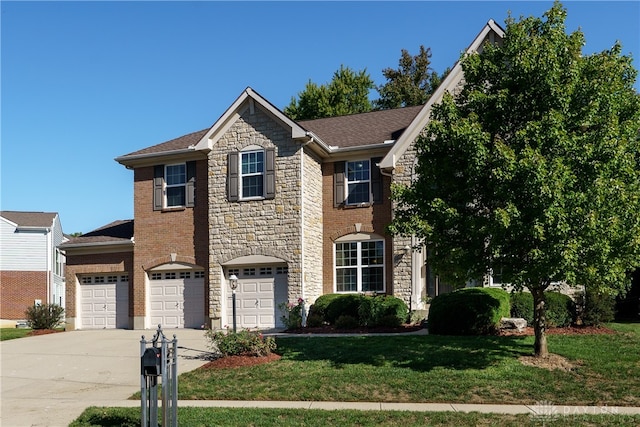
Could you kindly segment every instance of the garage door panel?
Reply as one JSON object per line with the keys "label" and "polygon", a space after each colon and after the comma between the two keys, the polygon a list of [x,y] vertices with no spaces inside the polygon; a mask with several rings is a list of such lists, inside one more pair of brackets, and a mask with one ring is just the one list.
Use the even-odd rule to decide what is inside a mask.
{"label": "garage door panel", "polygon": [[[119,281],[111,283],[103,283],[103,276],[96,276],[95,279],[91,278],[86,282],[84,277],[80,286],[81,304],[80,302],[81,311],[80,315],[82,328],[89,329],[120,328],[124,328],[128,327],[128,308],[129,303],[128,292],[128,281]],[[101,283],[94,282],[100,278]],[[120,277],[127,277],[124,273]]]}
{"label": "garage door panel", "polygon": [[[253,273],[245,273],[245,269],[235,269],[231,270],[238,278],[238,288],[236,292],[237,319],[239,328],[270,328],[282,326],[279,318],[280,314],[277,307],[280,302],[287,301],[287,281],[286,274],[272,274],[277,271],[277,267],[269,267],[260,268],[257,276]],[[233,322],[232,305],[232,294],[227,288],[227,324],[231,326]]]}
{"label": "garage door panel", "polygon": [[[152,324],[159,324],[167,328],[200,328],[205,322],[205,305],[204,278],[191,279],[194,274],[188,274],[189,278],[177,279],[173,278],[150,281],[150,304]],[[181,275],[177,271],[176,274],[171,274],[174,278]],[[168,275],[171,273],[163,273]]]}

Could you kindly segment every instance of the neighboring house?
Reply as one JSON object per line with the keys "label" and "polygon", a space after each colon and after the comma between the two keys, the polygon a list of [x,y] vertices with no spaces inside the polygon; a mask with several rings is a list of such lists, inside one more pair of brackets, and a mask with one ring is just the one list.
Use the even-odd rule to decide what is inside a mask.
{"label": "neighboring house", "polygon": [[57,246],[66,241],[58,213],[37,212],[0,211],[0,318],[6,320],[17,320],[24,319],[27,308],[36,304],[55,303],[64,307],[65,300],[64,258]]}
{"label": "neighboring house", "polygon": [[[399,296],[413,309],[421,309],[426,295],[438,293],[441,285],[429,272],[425,251],[412,251],[412,238],[392,237],[385,231],[395,209],[390,199],[391,183],[411,183],[416,160],[414,142],[428,122],[432,104],[441,100],[445,91],[456,91],[462,80],[461,66],[457,63],[426,105],[316,120],[294,121],[251,88],[247,88],[211,127],[116,158],[119,163],[134,171],[134,233],[114,234],[110,225],[61,245],[67,256],[67,328],[127,327],[139,329],[156,327],[224,327],[232,324],[230,276],[238,277],[237,318],[240,328],[269,328],[281,326],[279,305],[302,298],[309,304],[324,293],[379,293]],[[469,51],[481,50],[484,42],[499,42],[504,32],[490,20],[470,46]]]}

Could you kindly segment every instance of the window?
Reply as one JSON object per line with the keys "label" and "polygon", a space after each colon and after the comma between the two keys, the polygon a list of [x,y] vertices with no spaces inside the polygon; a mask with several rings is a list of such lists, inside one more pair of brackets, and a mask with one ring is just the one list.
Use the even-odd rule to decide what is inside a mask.
{"label": "window", "polygon": [[104,276],[96,276],[94,279],[94,283],[103,283],[105,282],[104,278],[105,280]]}
{"label": "window", "polygon": [[277,267],[276,270],[276,274],[280,275],[283,274],[288,274],[288,267]]}
{"label": "window", "polygon": [[166,207],[186,206],[186,164],[179,164],[177,165],[167,165],[165,171],[165,183]]}
{"label": "window", "polygon": [[243,275],[246,276],[255,276],[256,274],[256,269],[254,268],[247,268],[243,269]]}
{"label": "window", "polygon": [[364,160],[360,161],[347,161],[346,166],[347,204],[350,205],[370,202],[370,164],[368,160]]}
{"label": "window", "polygon": [[92,277],[86,276],[84,277],[82,277],[82,283],[85,284],[91,284],[92,282]]}
{"label": "window", "polygon": [[191,277],[190,272],[180,272],[179,275],[180,279],[190,279]]}
{"label": "window", "polygon": [[124,275],[120,277],[120,281],[123,282],[128,282],[129,278],[128,275]]}
{"label": "window", "polygon": [[336,292],[384,292],[384,241],[380,240],[371,240],[369,241],[362,241],[340,242],[335,244],[335,264],[336,268],[335,273]]}
{"label": "window", "polygon": [[204,271],[195,271],[194,274],[194,278],[198,279],[199,278],[204,278]]}
{"label": "window", "polygon": [[275,196],[275,149],[263,149],[256,146],[252,146],[242,151],[229,153],[228,157],[227,180],[228,201],[273,199]]}
{"label": "window", "polygon": [[116,283],[118,281],[118,277],[116,276],[108,276],[107,278],[107,282],[110,283]]}
{"label": "window", "polygon": [[264,151],[253,151],[251,152],[241,153],[241,198],[263,197],[264,191]]}
{"label": "window", "polygon": [[174,272],[167,272],[164,277],[166,281],[167,280],[171,280],[176,279],[176,273]]}
{"label": "window", "polygon": [[153,206],[154,210],[160,210],[168,208],[185,207],[191,207],[195,206],[195,178],[196,162],[190,161],[182,164],[160,165],[154,166],[153,193]]}
{"label": "window", "polygon": [[378,164],[382,158],[352,160],[334,163],[334,207],[345,206],[349,206],[368,205],[372,203],[382,203],[383,191],[382,184],[383,186],[382,176]]}
{"label": "window", "polygon": [[259,275],[264,276],[268,276],[272,275],[272,268],[270,267],[261,267],[259,271]]}
{"label": "window", "polygon": [[162,278],[162,274],[160,273],[152,273],[151,276],[151,280],[161,280]]}

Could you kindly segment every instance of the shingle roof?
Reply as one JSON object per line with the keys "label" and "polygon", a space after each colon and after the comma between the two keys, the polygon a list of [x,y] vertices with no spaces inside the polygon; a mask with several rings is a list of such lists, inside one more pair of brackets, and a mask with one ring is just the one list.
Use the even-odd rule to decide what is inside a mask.
{"label": "shingle roof", "polygon": [[197,144],[210,128],[195,132],[149,147],[124,155],[123,157],[146,154],[151,154],[177,150],[186,149],[190,146]]}
{"label": "shingle roof", "polygon": [[133,236],[134,226],[134,220],[118,220],[92,231],[71,239],[60,246],[60,247],[73,246],[80,244],[108,243],[129,242]]}
{"label": "shingle roof", "polygon": [[11,211],[0,211],[0,216],[20,226],[27,227],[51,227],[57,214],[52,212],[33,212]]}
{"label": "shingle roof", "polygon": [[328,145],[344,148],[383,143],[390,140],[396,140],[416,116],[423,106],[414,106],[396,109],[375,111],[371,112],[351,115],[318,119],[298,122],[301,126],[317,135]]}
{"label": "shingle roof", "polygon": [[[298,122],[302,127],[318,136],[328,145],[343,148],[385,143],[385,141],[397,139],[404,130],[411,122],[422,108],[422,105],[397,109],[385,110],[344,116],[302,121]],[[190,146],[197,144],[210,129],[204,129],[155,145],[121,156],[124,157],[148,154],[157,154],[177,150],[186,149]]]}

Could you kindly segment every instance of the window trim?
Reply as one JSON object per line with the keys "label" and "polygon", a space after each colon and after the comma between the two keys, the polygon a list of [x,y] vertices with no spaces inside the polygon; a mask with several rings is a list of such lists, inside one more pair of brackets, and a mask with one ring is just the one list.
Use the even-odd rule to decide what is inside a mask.
{"label": "window trim", "polygon": [[[385,239],[377,236],[372,236],[368,239],[364,238],[354,239],[349,239],[349,236],[345,236],[334,241],[333,246],[333,289],[334,293],[339,293],[343,294],[368,292],[377,293],[386,293],[386,274]],[[382,242],[382,265],[379,267],[372,265],[362,263],[362,243],[376,243]],[[340,244],[351,244],[356,243],[357,258],[356,265],[350,266],[337,266],[337,246]],[[365,268],[382,268],[382,290],[363,290],[363,277],[362,273]],[[337,282],[338,270],[350,268],[356,268],[356,290],[352,291],[339,291]]]}
{"label": "window trim", "polygon": [[[345,200],[344,202],[346,206],[353,206],[366,205],[371,204],[372,200],[371,169],[371,159],[361,159],[359,160],[349,160],[345,161],[345,171],[344,175],[345,183]],[[353,202],[349,202],[350,190],[350,186],[355,185],[357,186],[359,184],[366,184],[368,189],[368,196],[366,201]],[[366,179],[359,179],[349,180],[349,164],[363,163],[365,162],[368,164],[367,176]]]}
{"label": "window trim", "polygon": [[[383,182],[382,175],[379,164],[382,159],[381,157],[372,157],[374,158],[354,159],[334,162],[334,208],[350,208],[367,207],[375,204],[379,204],[383,203]],[[369,194],[369,198],[368,202],[348,203],[349,184],[358,182],[348,180],[348,163],[363,161],[369,162],[369,176],[368,180]]]}
{"label": "window trim", "polygon": [[[182,210],[195,207],[196,163],[196,161],[188,161],[181,163],[160,164],[153,167],[153,211],[163,211]],[[176,166],[179,165],[185,165],[185,180],[184,187],[185,201],[184,205],[168,206],[166,194],[166,171],[167,167]],[[183,184],[169,186],[172,187],[179,186]]]}
{"label": "window trim", "polygon": [[[238,202],[275,199],[275,148],[265,148],[254,145],[246,147],[240,151],[229,152],[227,156],[227,200],[230,202]],[[265,154],[263,158],[264,163],[263,172],[263,194],[259,196],[242,197],[242,180],[243,176],[248,176],[242,174],[242,154],[261,151]]]}
{"label": "window trim", "polygon": [[[164,177],[163,184],[164,188],[163,195],[163,206],[168,209],[172,209],[177,208],[186,207],[187,195],[187,167],[186,163],[175,163],[171,164],[164,164]],[[168,172],[169,168],[173,168],[176,167],[184,167],[184,178],[183,182],[176,184],[168,184],[167,180]],[[184,196],[184,204],[169,205],[169,198],[168,193],[170,188],[183,188]]]}
{"label": "window trim", "polygon": [[[240,200],[260,200],[265,198],[266,190],[266,154],[264,149],[260,148],[261,149],[247,149],[239,152],[238,159],[239,163],[238,167],[239,179],[239,186],[238,191]],[[255,176],[262,177],[262,190],[260,195],[248,196],[244,196],[243,192],[244,188],[244,178],[257,177]],[[252,154],[262,154],[262,172],[251,172],[243,173],[243,159],[245,156],[249,156]]]}

